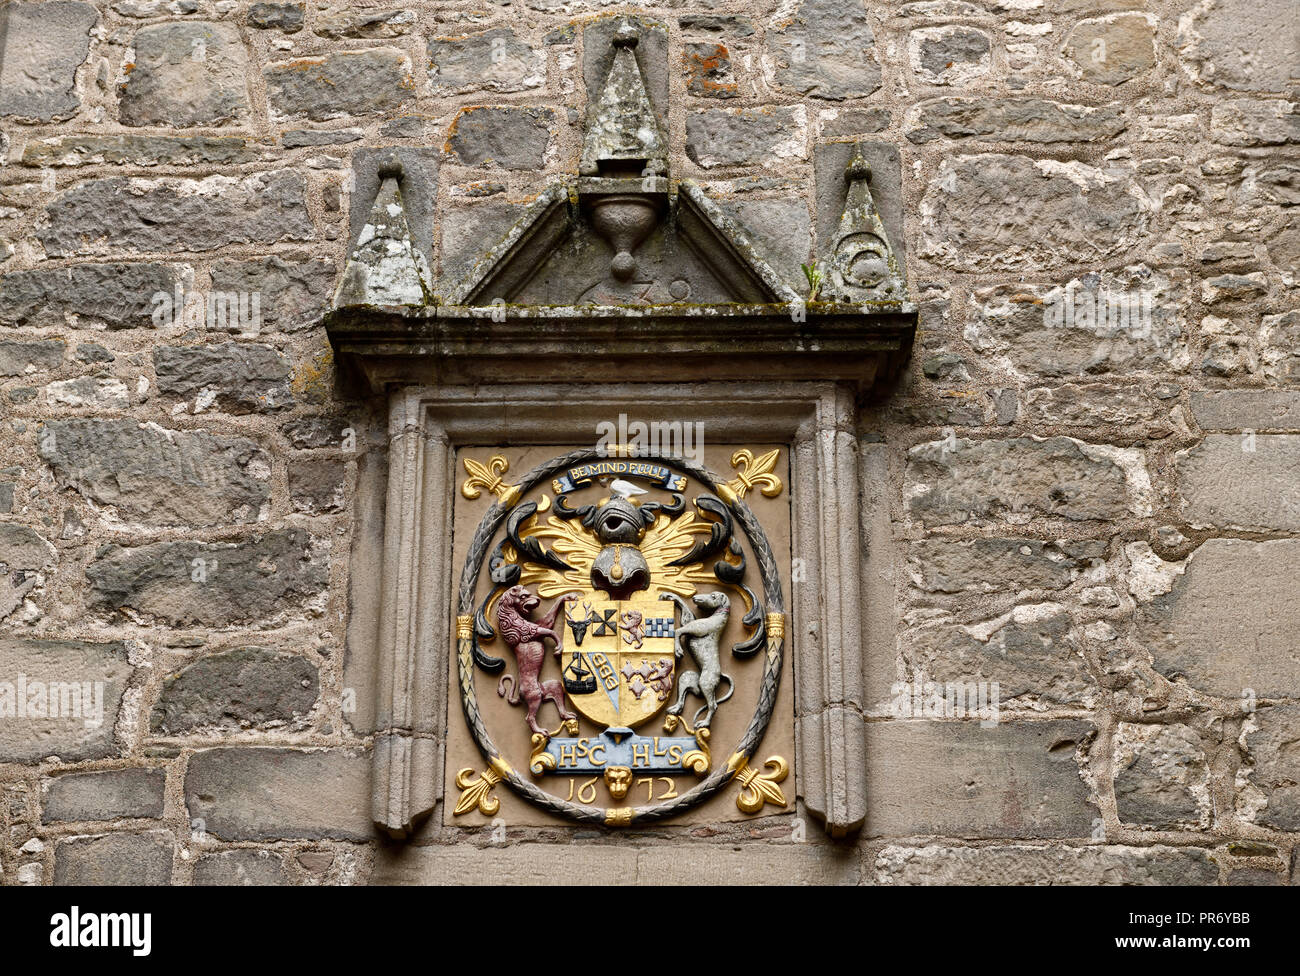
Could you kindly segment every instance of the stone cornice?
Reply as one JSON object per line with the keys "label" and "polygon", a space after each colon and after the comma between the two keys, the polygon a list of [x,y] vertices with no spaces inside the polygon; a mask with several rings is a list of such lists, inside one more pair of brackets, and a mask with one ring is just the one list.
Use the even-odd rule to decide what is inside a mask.
{"label": "stone cornice", "polygon": [[895,377],[908,356],[916,326],[916,307],[910,302],[834,303],[816,302],[804,305],[523,306],[347,306],[330,311],[324,323],[339,360],[374,390],[412,383],[443,382],[542,382],[597,376],[610,369],[641,382],[693,379],[783,379],[849,381],[863,392]]}

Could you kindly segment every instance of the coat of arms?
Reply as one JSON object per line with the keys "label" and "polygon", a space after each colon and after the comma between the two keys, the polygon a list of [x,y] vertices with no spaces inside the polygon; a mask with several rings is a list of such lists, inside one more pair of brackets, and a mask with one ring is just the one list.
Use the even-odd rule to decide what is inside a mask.
{"label": "coat of arms", "polygon": [[[789,772],[785,760],[774,755],[756,769],[749,766],[770,719],[780,681],[785,620],[779,567],[762,528],[743,496],[753,488],[770,497],[782,490],[774,469],[779,453],[735,452],[739,476],[726,482],[693,461],[674,456],[611,456],[585,449],[540,464],[512,486],[503,479],[508,463],[498,455],[485,464],[466,458],[465,496],[474,499],[485,487],[499,496],[473,535],[460,583],[456,662],[462,703],[471,735],[487,763],[485,772],[462,768],[455,779],[462,792],[454,813],[496,811],[492,788],[501,781],[535,806],[571,820],[619,825],[665,820],[703,801],[735,779],[742,785],[737,804],[745,813],[787,804],[779,784]],[[483,716],[480,674],[496,675],[495,694],[514,707],[528,731],[528,755],[504,755]],[[711,740],[719,710],[731,708],[741,668],[755,669],[753,713],[739,740],[722,753]],[[647,777],[671,784],[670,791],[639,806],[629,796],[631,785]]]}

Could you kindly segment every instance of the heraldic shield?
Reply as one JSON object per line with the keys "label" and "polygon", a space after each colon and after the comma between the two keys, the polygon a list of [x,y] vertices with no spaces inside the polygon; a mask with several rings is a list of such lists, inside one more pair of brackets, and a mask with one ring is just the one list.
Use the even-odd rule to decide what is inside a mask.
{"label": "heraldic shield", "polygon": [[[728,482],[694,461],[675,456],[626,457],[585,449],[550,459],[509,485],[507,458],[465,459],[464,498],[475,499],[486,489],[498,496],[469,542],[459,590],[455,666],[467,728],[488,768],[461,768],[454,777],[461,794],[452,814],[499,809],[491,790],[502,781],[519,797],[550,814],[572,820],[620,825],[668,819],[718,793],[734,779],[743,785],[735,805],[745,814],[788,802],[779,785],[789,770],[783,757],[769,756],[757,770],[749,766],[775,708],[783,660],[785,621],[779,563],[744,494],[752,490],[771,498],[783,488],[774,470],[781,451],[736,451],[731,462],[740,472]],[[634,804],[629,791],[644,785],[646,804]],[[719,729],[727,735],[724,753],[713,739]]]}
{"label": "heraldic shield", "polygon": [[675,606],[654,599],[614,601],[585,596],[569,606],[566,622],[572,642],[567,648],[562,682],[572,704],[581,714],[607,727],[636,728],[667,706],[674,686]]}

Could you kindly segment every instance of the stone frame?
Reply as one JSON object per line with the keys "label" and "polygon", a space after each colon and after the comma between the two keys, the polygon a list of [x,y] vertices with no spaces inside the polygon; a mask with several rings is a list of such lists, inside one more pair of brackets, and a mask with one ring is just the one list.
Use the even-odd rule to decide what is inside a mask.
{"label": "stone frame", "polygon": [[452,494],[458,485],[454,451],[460,446],[580,443],[594,436],[596,423],[632,406],[643,416],[680,416],[684,404],[740,441],[784,443],[789,449],[792,548],[804,564],[801,579],[791,585],[787,642],[794,695],[799,797],[834,837],[849,834],[861,826],[866,812],[862,581],[865,571],[856,422],[856,391],[853,383],[775,380],[746,383],[559,384],[474,386],[397,386],[390,391],[388,415],[389,462],[378,633],[372,807],[374,823],[393,837],[406,838],[433,811],[442,795],[443,753],[448,716],[443,656],[452,645],[449,604],[455,567],[451,565]]}

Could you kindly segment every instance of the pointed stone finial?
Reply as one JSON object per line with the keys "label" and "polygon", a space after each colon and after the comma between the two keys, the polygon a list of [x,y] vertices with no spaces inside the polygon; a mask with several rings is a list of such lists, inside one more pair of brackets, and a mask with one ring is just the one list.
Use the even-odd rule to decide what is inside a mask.
{"label": "pointed stone finial", "polygon": [[854,153],[845,169],[845,178],[848,185],[844,210],[831,244],[823,298],[836,301],[902,300],[906,297],[904,281],[870,190],[871,168],[863,155],[861,145],[855,145]]}
{"label": "pointed stone finial", "polygon": [[400,181],[404,176],[404,168],[400,158],[396,153],[389,152],[380,159],[377,168],[377,174],[381,180],[388,179],[395,179]]}
{"label": "pointed stone finial", "polygon": [[380,185],[368,219],[356,241],[334,300],[335,307],[357,304],[384,305],[421,305],[429,303],[431,295],[428,283],[431,279],[425,258],[413,246],[403,205],[399,181],[403,178],[404,170],[400,158],[394,153],[381,158],[377,169]]}
{"label": "pointed stone finial", "polygon": [[870,166],[862,155],[860,144],[855,146],[854,155],[846,167],[845,175],[846,181],[850,184],[860,180],[870,181],[872,173]]}
{"label": "pointed stone finial", "polygon": [[580,174],[587,176],[609,175],[644,176],[649,171],[658,174],[667,172],[667,147],[648,95],[645,80],[635,54],[639,39],[639,31],[634,21],[624,20],[613,37],[614,57],[584,138]]}

